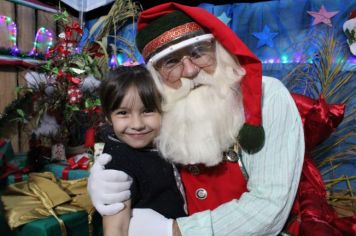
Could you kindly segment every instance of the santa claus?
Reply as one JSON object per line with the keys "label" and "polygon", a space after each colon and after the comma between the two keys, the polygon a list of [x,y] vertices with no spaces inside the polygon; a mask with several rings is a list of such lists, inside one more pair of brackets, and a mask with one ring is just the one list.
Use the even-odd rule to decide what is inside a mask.
{"label": "santa claus", "polygon": [[[301,173],[304,153],[304,137],[302,123],[296,106],[288,90],[276,79],[269,77],[262,77],[260,61],[224,23],[203,9],[172,3],[165,3],[142,12],[138,21],[138,31],[136,42],[156,82],[157,86],[164,97],[161,133],[156,141],[156,145],[165,158],[177,164],[180,172],[187,202],[189,217],[179,218],[173,221],[147,209],[135,209],[130,224],[130,235],[172,235],[172,221],[174,235],[276,235],[281,232],[286,222],[296,194]],[[95,207],[103,214],[113,214],[123,208],[122,202],[129,197],[129,178],[125,173],[111,170],[104,170],[103,166],[107,160],[100,160],[92,167],[88,188]]]}

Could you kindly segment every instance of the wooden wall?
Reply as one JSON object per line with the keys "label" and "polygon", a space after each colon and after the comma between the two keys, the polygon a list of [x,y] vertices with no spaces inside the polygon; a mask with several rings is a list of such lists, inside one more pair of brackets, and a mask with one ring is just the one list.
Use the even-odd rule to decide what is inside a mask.
{"label": "wooden wall", "polygon": [[[17,26],[17,47],[23,52],[29,52],[32,48],[38,28],[43,27],[51,30],[55,35],[58,34],[58,28],[53,18],[54,13],[25,6],[9,1],[0,0],[0,15],[8,16],[11,17]],[[0,59],[0,113],[4,111],[5,107],[13,101],[16,97],[16,87],[25,84],[24,77],[27,68],[21,66],[3,65],[2,64]],[[12,142],[15,152],[24,152],[28,150],[28,131],[26,132],[18,128],[13,136],[10,138]],[[0,47],[8,47],[4,45],[0,45]],[[0,137],[2,137],[1,133]]]}

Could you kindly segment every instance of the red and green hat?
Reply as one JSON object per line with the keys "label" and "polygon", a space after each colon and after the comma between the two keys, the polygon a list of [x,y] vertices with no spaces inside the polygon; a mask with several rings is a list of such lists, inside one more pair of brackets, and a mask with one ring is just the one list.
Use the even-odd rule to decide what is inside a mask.
{"label": "red and green hat", "polygon": [[231,29],[216,17],[200,7],[191,7],[171,2],[156,6],[140,13],[138,20],[138,31],[136,39],[136,44],[147,63],[154,57],[158,55],[173,52],[172,47],[175,45],[182,45],[175,49],[175,50],[211,36],[216,38],[225,48],[229,52],[237,57],[242,67],[246,70],[246,74],[243,78],[240,84],[242,92],[243,102],[245,117],[245,123],[239,133],[238,141],[243,150],[249,153],[256,153],[263,147],[265,136],[262,124],[262,65],[260,61],[238,37]]}

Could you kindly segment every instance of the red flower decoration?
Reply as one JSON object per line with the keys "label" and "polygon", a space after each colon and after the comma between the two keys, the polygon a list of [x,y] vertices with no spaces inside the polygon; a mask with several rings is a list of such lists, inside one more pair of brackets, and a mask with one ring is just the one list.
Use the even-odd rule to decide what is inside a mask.
{"label": "red flower decoration", "polygon": [[83,95],[82,91],[78,88],[74,86],[70,86],[68,90],[68,102],[72,105],[77,104],[82,100],[80,99],[84,96]]}
{"label": "red flower decoration", "polygon": [[80,85],[81,79],[77,77],[74,77],[69,75],[68,74],[67,79],[74,84],[78,85],[79,83]]}

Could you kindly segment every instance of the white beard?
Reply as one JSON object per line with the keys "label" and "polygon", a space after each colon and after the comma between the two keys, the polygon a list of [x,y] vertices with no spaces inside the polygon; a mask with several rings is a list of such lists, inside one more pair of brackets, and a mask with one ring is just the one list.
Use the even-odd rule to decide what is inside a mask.
{"label": "white beard", "polygon": [[[182,78],[182,87],[177,90],[171,89],[164,85],[160,89],[164,96],[162,124],[160,135],[156,138],[155,142],[163,157],[175,163],[184,164],[184,165],[201,163],[207,166],[214,166],[221,162],[223,157],[223,152],[235,143],[237,135],[244,122],[244,114],[239,84],[243,74],[235,70],[230,66],[223,66],[219,65],[213,76],[201,71],[194,81]],[[203,85],[192,90],[194,84]]]}

